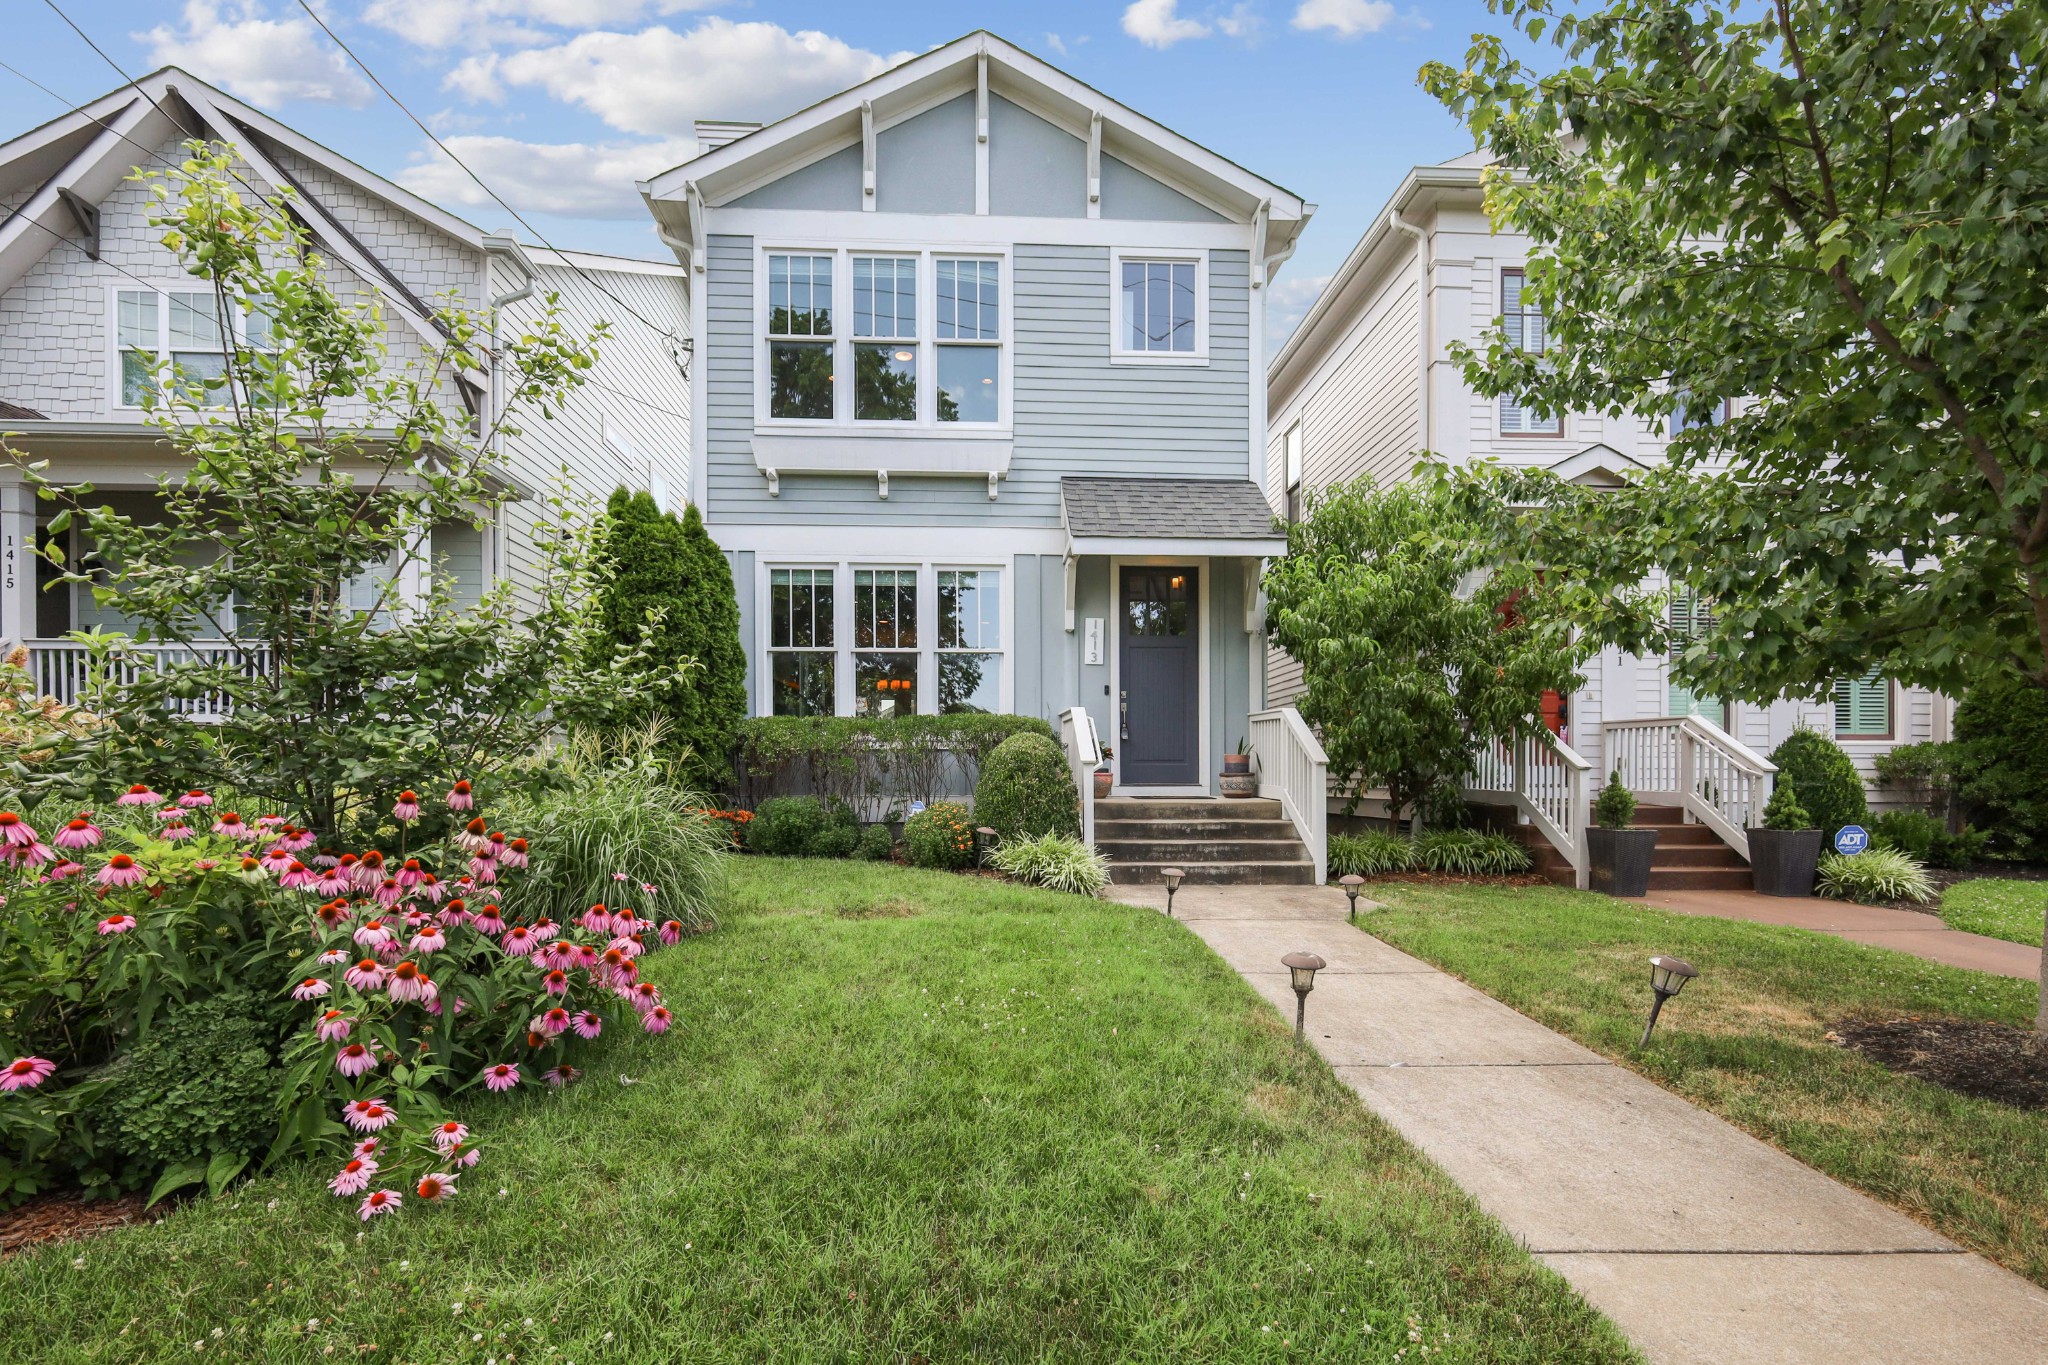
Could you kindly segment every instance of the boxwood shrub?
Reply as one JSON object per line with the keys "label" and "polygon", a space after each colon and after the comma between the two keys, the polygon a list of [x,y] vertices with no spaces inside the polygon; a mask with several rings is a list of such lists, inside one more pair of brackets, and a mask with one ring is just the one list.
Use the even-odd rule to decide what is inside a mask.
{"label": "boxwood shrub", "polygon": [[1041,734],[1025,733],[1012,736],[997,746],[983,765],[975,793],[974,816],[978,823],[990,827],[1005,841],[1057,834],[1078,839],[1081,832],[1078,793],[1059,744]]}
{"label": "boxwood shrub", "polygon": [[826,827],[826,813],[823,804],[816,797],[798,796],[773,798],[762,802],[745,828],[746,845],[750,852],[782,856],[803,856],[809,852],[811,840]]}
{"label": "boxwood shrub", "polygon": [[1845,751],[1833,740],[1813,729],[1794,730],[1769,757],[1794,786],[1799,801],[1823,835],[1823,847],[1831,846],[1837,831],[1849,824],[1868,824],[1870,819],[1864,783]]}

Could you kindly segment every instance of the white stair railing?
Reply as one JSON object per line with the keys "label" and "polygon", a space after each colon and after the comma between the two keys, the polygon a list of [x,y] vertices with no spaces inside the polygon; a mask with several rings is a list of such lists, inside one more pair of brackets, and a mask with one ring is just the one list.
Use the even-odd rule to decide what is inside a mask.
{"label": "white stair railing", "polygon": [[1679,806],[1688,820],[1703,823],[1746,860],[1749,856],[1747,831],[1759,823],[1775,782],[1776,766],[1701,716],[1689,716],[1604,722],[1601,729],[1610,768],[1637,797]]}
{"label": "white stair railing", "polygon": [[1589,885],[1590,864],[1586,831],[1589,821],[1589,774],[1593,766],[1547,728],[1531,735],[1490,741],[1475,758],[1473,769],[1462,786],[1467,799],[1506,798],[1573,868],[1575,884],[1582,890]]}
{"label": "white stair railing", "polygon": [[1251,714],[1249,718],[1249,743],[1256,762],[1260,796],[1280,801],[1284,812],[1307,849],[1315,870],[1315,884],[1325,884],[1327,875],[1328,756],[1296,708],[1285,706]]}
{"label": "white stair railing", "polygon": [[1095,843],[1094,773],[1101,761],[1101,749],[1095,724],[1084,707],[1072,707],[1060,713],[1060,731],[1070,773],[1076,785],[1082,818],[1082,835],[1085,844],[1092,849]]}

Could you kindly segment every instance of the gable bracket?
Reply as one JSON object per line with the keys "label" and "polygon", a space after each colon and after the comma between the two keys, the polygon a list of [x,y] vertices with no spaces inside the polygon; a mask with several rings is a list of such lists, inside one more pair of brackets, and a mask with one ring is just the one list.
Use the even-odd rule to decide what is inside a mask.
{"label": "gable bracket", "polygon": [[975,175],[976,214],[986,216],[989,212],[989,175],[990,169],[989,100],[987,55],[984,51],[977,58]]}
{"label": "gable bracket", "polygon": [[861,106],[863,199],[862,208],[864,212],[874,212],[876,207],[876,140],[872,101],[863,100]]}
{"label": "gable bracket", "polygon": [[1098,111],[1090,116],[1087,156],[1087,218],[1100,218],[1102,133],[1102,115]]}
{"label": "gable bracket", "polygon": [[82,248],[89,259],[96,262],[100,260],[100,213],[98,207],[69,187],[58,187],[56,193],[63,205],[68,209],[83,238]]}
{"label": "gable bracket", "polygon": [[1260,201],[1253,218],[1254,244],[1250,259],[1250,287],[1254,290],[1260,289],[1266,281],[1269,269],[1266,248],[1271,208],[1271,198],[1265,198]]}
{"label": "gable bracket", "polygon": [[1076,631],[1076,598],[1078,563],[1078,557],[1070,551],[1063,557],[1064,585],[1064,631],[1070,634]]}

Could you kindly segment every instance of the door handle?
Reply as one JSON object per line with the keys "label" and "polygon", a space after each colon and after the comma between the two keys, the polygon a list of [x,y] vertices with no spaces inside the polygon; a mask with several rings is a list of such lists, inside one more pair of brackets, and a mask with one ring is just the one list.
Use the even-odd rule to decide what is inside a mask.
{"label": "door handle", "polygon": [[1120,716],[1119,737],[1123,742],[1128,740],[1128,691],[1123,689],[1120,693]]}

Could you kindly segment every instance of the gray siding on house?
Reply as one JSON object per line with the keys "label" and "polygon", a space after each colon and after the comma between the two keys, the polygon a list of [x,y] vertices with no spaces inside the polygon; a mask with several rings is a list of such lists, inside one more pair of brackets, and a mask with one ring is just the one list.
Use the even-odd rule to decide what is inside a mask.
{"label": "gray siding on house", "polygon": [[755,555],[750,551],[727,551],[726,555],[732,572],[739,617],[739,634],[746,662],[747,715],[757,714],[760,702],[757,689],[761,678],[756,610]]}
{"label": "gray siding on house", "polygon": [[1250,392],[1248,252],[1215,250],[1210,257],[1210,362],[1205,366],[1111,364],[1109,254],[1107,248],[1019,244],[1013,251],[1014,454],[996,502],[987,500],[985,482],[960,478],[892,476],[888,500],[878,499],[873,476],[783,474],[780,497],[772,497],[752,455],[755,372],[753,238],[713,234],[708,259],[706,463],[709,512],[713,519],[745,523],[1058,526],[1060,476],[1073,474],[1243,478],[1249,475]]}
{"label": "gray siding on house", "polygon": [[771,209],[860,210],[862,203],[862,148],[856,143],[760,187],[732,202],[738,207]]}
{"label": "gray siding on house", "polygon": [[1223,216],[1106,152],[1101,159],[1101,193],[1100,216],[1106,219],[1221,223],[1227,221]]}
{"label": "gray siding on house", "polygon": [[972,214],[975,210],[975,96],[968,92],[876,134],[877,211],[940,214]]}
{"label": "gray siding on house", "polygon": [[998,95],[990,94],[990,210],[992,214],[1032,217],[1086,217],[1087,143]]}

